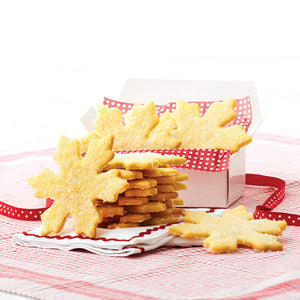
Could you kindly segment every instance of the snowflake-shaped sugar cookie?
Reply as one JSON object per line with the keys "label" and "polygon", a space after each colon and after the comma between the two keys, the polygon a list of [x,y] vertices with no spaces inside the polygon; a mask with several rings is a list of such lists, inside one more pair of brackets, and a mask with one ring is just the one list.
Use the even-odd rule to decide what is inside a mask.
{"label": "snowflake-shaped sugar cookie", "polygon": [[232,99],[221,102],[213,102],[202,118],[200,115],[200,109],[197,103],[188,103],[179,100],[176,104],[176,110],[170,115],[176,122],[178,128],[172,131],[171,135],[175,138],[181,141],[180,148],[195,148],[218,149],[230,150],[233,153],[238,151],[243,146],[251,142],[251,138],[244,130],[242,126],[236,125],[225,127],[223,127],[234,119],[236,115],[234,109],[236,102]]}
{"label": "snowflake-shaped sugar cookie", "polygon": [[105,166],[114,156],[112,149],[113,143],[113,136],[108,136],[102,139],[95,139],[89,144],[88,149],[84,158],[81,158],[79,142],[62,136],[59,142],[58,148],[53,157],[60,169],[58,175],[48,169],[42,169],[38,175],[31,177],[28,181],[35,191],[35,196],[41,198],[47,197],[52,198],[54,202],[52,206],[42,214],[42,218],[41,235],[46,235],[52,232],[56,233],[60,231],[67,217],[71,216],[73,220],[74,228],[77,234],[83,234],[91,238],[95,237],[97,225],[102,221],[102,216],[95,207],[95,199],[101,199],[108,202],[115,202],[119,194],[126,190],[129,185],[126,180],[122,179],[118,170],[111,170],[104,173],[100,173]]}
{"label": "snowflake-shaped sugar cookie", "polygon": [[[99,106],[96,120],[94,122],[94,126],[99,137],[103,137],[111,133],[115,138],[113,150],[129,150],[152,149],[169,149],[178,148],[180,144],[180,141],[170,135],[170,131],[176,128],[176,122],[171,118],[171,114],[167,112],[159,118],[156,113],[154,101],[151,101],[144,105],[136,103],[123,117],[121,111],[117,108],[108,108],[103,105]],[[97,136],[93,134],[89,138],[96,138]]]}
{"label": "snowflake-shaped sugar cookie", "polygon": [[224,211],[222,217],[213,216],[203,211],[185,211],[184,216],[183,223],[169,228],[170,233],[189,239],[197,239],[204,238],[204,246],[211,252],[217,253],[230,252],[234,252],[237,248],[238,245],[242,245],[253,248],[258,251],[275,250],[282,250],[282,244],[278,242],[276,236],[281,234],[286,227],[286,222],[282,221],[273,221],[265,219],[253,220],[253,215],[247,212],[244,206],[240,206],[232,210],[228,209]]}

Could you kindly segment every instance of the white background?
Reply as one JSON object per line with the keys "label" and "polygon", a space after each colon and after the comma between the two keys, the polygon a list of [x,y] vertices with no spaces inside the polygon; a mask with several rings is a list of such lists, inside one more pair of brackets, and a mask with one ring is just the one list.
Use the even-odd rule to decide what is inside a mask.
{"label": "white background", "polygon": [[[299,39],[300,25],[299,1],[282,0],[220,1],[159,0],[143,1],[122,0],[88,1],[28,1],[0,0],[0,126],[1,130],[0,154],[7,154],[56,146],[59,136],[63,134],[81,137],[85,131],[79,120],[90,106],[96,107],[105,96],[117,99],[127,78],[218,80],[243,80],[252,81],[256,84],[262,108],[269,111],[259,132],[300,137],[300,74],[300,43]],[[10,299],[6,293],[4,299]]]}
{"label": "white background", "polygon": [[247,80],[255,83],[263,110],[268,112],[259,132],[300,137],[299,123],[300,93],[300,44],[299,40],[300,24],[299,1],[266,1],[262,0],[240,1],[165,1],[161,0],[141,1],[0,1],[0,98],[1,102],[0,117],[1,134],[0,155],[55,146],[60,134],[82,137],[86,133],[79,119],[89,107],[100,104],[104,96],[118,99],[127,78],[218,80]]}

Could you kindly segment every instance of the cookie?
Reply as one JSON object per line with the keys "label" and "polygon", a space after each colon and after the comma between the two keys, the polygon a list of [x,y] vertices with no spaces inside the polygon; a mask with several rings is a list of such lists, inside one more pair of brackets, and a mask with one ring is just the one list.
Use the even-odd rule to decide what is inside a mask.
{"label": "cookie", "polygon": [[182,214],[184,210],[181,208],[171,207],[159,212],[151,213],[151,217],[157,218],[160,217],[178,216],[182,215]]}
{"label": "cookie", "polygon": [[253,220],[253,215],[247,212],[244,206],[240,206],[231,210],[225,210],[222,216],[223,217],[213,216],[203,211],[197,212],[189,211],[185,211],[184,216],[183,223],[169,228],[169,232],[174,235],[183,237],[189,239],[197,239],[204,238],[204,246],[209,251],[214,253],[233,252],[237,250],[238,245],[242,245],[253,248],[258,251],[277,250],[282,250],[282,244],[278,241],[276,236],[281,234],[286,227],[286,222],[282,221],[273,221],[265,219]]}
{"label": "cookie", "polygon": [[46,235],[50,233],[56,233],[61,230],[68,216],[72,216],[75,232],[78,234],[83,234],[91,238],[95,237],[97,225],[101,222],[103,217],[95,207],[95,200],[100,199],[110,202],[116,201],[120,193],[124,192],[128,187],[127,181],[121,178],[118,170],[113,170],[103,173],[98,174],[114,156],[112,149],[113,141],[113,136],[110,135],[102,139],[96,139],[89,143],[88,149],[83,159],[80,154],[80,146],[78,141],[69,139],[63,136],[60,138],[58,148],[53,157],[60,169],[58,174],[48,169],[42,169],[38,175],[31,177],[28,181],[35,191],[35,196],[41,198],[50,198],[54,200],[54,204],[41,215],[42,222],[41,229],[41,235]]}
{"label": "cookie", "polygon": [[[185,158],[173,155],[162,155],[157,153],[147,152],[134,152],[130,153],[116,153],[114,158],[106,165],[105,169],[115,169],[138,170],[151,169],[156,168],[163,167],[171,165],[180,165],[186,162]],[[173,171],[173,175],[174,174],[178,173]],[[164,169],[166,168],[161,168]],[[162,175],[157,175],[160,176]]]}
{"label": "cookie", "polygon": [[154,167],[150,168],[144,168],[142,171],[144,175],[144,177],[156,177],[165,176],[176,175],[178,174],[176,169],[170,168],[159,168]]}
{"label": "cookie", "polygon": [[237,152],[243,146],[251,142],[252,138],[245,132],[242,126],[236,125],[224,127],[235,118],[234,108],[236,104],[235,100],[230,99],[222,102],[213,102],[202,118],[200,115],[200,107],[195,103],[186,103],[182,101],[177,101],[175,110],[172,115],[178,127],[176,130],[172,131],[172,136],[181,141],[180,148],[195,148],[218,149],[230,150],[233,153]]}
{"label": "cookie", "polygon": [[124,192],[125,197],[142,197],[151,196],[157,194],[157,189],[155,188],[150,188],[146,189],[128,189],[125,191]]}
{"label": "cookie", "polygon": [[151,218],[141,223],[142,226],[151,226],[162,225],[166,225],[176,223],[180,221],[180,218],[177,216],[169,216],[165,217],[157,217]]}
{"label": "cookie", "polygon": [[177,182],[176,177],[175,175],[169,175],[171,176],[167,176],[153,177],[150,178],[154,179],[157,183],[158,184],[170,184],[174,185]]}
{"label": "cookie", "polygon": [[120,177],[124,179],[129,180],[142,179],[143,177],[143,173],[140,171],[134,170],[130,170],[118,169],[118,170],[120,173]]}
{"label": "cookie", "polygon": [[139,205],[144,204],[148,202],[148,198],[146,196],[144,197],[131,197],[119,196],[117,201],[118,205],[122,206],[135,205]]}
{"label": "cookie", "polygon": [[108,108],[103,105],[99,105],[97,113],[97,117],[93,124],[100,138],[110,134],[114,135],[115,141],[113,148],[115,150],[129,150],[152,149],[169,149],[178,148],[180,144],[180,141],[170,136],[170,131],[176,128],[176,124],[169,114],[167,114],[161,118],[157,116],[154,102],[151,101],[144,105],[136,103],[123,117],[121,111],[117,108]]}
{"label": "cookie", "polygon": [[129,185],[128,189],[147,189],[158,186],[157,185],[157,182],[155,180],[147,178],[143,178],[143,179],[132,180],[128,181]]}
{"label": "cookie", "polygon": [[126,213],[124,216],[120,217],[120,223],[139,223],[151,218],[151,215],[148,213]]}
{"label": "cookie", "polygon": [[155,180],[156,180],[157,184],[174,184],[188,179],[189,178],[187,174],[178,174],[176,175],[163,176],[157,177],[150,177]]}
{"label": "cookie", "polygon": [[167,208],[170,208],[175,206],[184,205],[184,200],[180,198],[177,198],[173,199],[167,199],[163,202],[166,204]]}
{"label": "cookie", "polygon": [[160,185],[156,185],[158,186],[156,187],[159,193],[164,193],[173,192],[174,190],[174,185],[170,184],[158,184]]}
{"label": "cookie", "polygon": [[119,222],[115,223],[107,224],[107,226],[105,228],[109,229],[124,228],[138,227],[141,225],[138,223],[117,223]]}
{"label": "cookie", "polygon": [[98,207],[98,210],[101,214],[103,218],[107,218],[117,216],[124,215],[125,211],[124,207],[123,206],[115,205],[106,205]]}
{"label": "cookie", "polygon": [[166,209],[166,205],[164,203],[160,202],[148,202],[148,203],[140,205],[141,206],[128,206],[128,211],[131,212],[144,214],[142,213],[149,213],[158,212],[162,211]]}
{"label": "cookie", "polygon": [[174,199],[178,197],[178,193],[176,192],[170,192],[162,193],[160,192],[156,194],[148,197],[149,200],[152,201],[163,201],[171,199]]}

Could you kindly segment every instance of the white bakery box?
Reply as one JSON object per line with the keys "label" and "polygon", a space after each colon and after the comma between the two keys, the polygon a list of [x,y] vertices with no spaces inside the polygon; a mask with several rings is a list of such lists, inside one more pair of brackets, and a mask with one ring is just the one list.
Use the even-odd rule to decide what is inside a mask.
{"label": "white bakery box", "polygon": [[[143,104],[153,100],[156,105],[162,105],[181,100],[188,102],[211,102],[230,99],[240,99],[246,97],[250,98],[252,114],[252,119],[247,133],[253,135],[261,121],[261,114],[255,85],[251,82],[243,81],[209,81],[187,80],[170,80],[148,79],[129,79],[126,82],[120,97],[114,100],[130,103],[139,103]],[[189,174],[189,179],[185,182],[187,185],[187,189],[179,192],[179,197],[184,199],[184,207],[193,207],[226,208],[243,196],[245,189],[245,175],[246,151],[247,145],[235,153],[230,156],[229,167],[224,171],[215,172],[194,170],[195,169],[177,169],[181,173]],[[80,119],[88,131],[95,131],[92,123],[96,116],[96,109],[92,108]]]}

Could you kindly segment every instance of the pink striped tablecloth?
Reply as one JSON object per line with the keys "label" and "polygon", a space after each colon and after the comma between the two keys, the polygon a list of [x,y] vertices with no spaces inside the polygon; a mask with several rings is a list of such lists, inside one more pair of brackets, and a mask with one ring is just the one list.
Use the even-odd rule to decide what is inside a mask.
{"label": "pink striped tablecloth", "polygon": [[[85,251],[64,251],[52,249],[41,249],[18,246],[12,243],[12,236],[16,233],[33,229],[39,225],[39,221],[22,221],[0,216],[0,291],[41,299],[90,299],[94,298],[105,299],[250,299],[300,299],[300,227],[288,226],[279,239],[284,245],[284,251],[259,253],[242,247],[235,253],[218,255],[209,253],[202,247],[184,248],[160,248],[153,251],[130,257],[110,257],[93,254]],[[300,214],[300,140],[288,138],[257,134],[247,150],[247,172],[279,177],[286,181],[286,195],[284,200],[275,210],[289,213]],[[35,199],[32,191],[26,182],[27,178],[35,174],[43,167],[56,168],[51,158],[52,150],[43,151],[0,157],[0,201],[20,207],[30,208],[44,206],[44,200]],[[271,187],[263,187],[247,186],[244,197],[232,205],[232,207],[242,204],[251,212],[275,190]]]}

